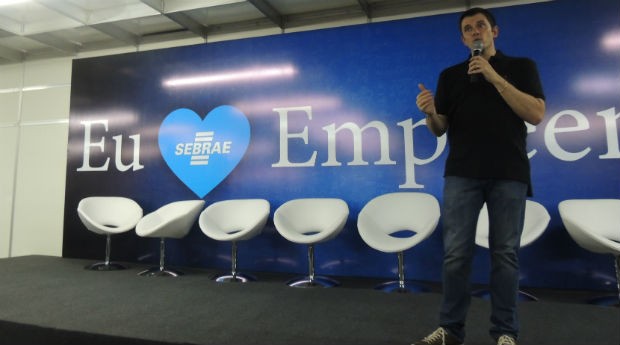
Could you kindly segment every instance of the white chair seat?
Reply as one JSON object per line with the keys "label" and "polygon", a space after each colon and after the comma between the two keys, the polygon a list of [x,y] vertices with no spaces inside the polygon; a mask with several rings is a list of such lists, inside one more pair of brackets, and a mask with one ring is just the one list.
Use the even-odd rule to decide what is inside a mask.
{"label": "white chair seat", "polygon": [[112,196],[94,196],[82,199],[78,205],[77,211],[79,217],[88,230],[100,235],[115,234],[126,232],[133,229],[142,217],[143,211],[141,207],[134,201],[128,198]]}
{"label": "white chair seat", "polygon": [[[438,201],[434,196],[425,193],[407,192],[397,192],[381,195],[371,200],[363,207],[358,216],[358,230],[363,240],[371,247],[377,250],[388,253],[397,253],[411,248],[430,236],[434,232],[440,217],[440,210]],[[394,236],[396,232],[401,232],[404,236]]]}
{"label": "white chair seat", "polygon": [[270,206],[268,201],[263,199],[239,199],[237,200],[226,200],[217,202],[210,205],[202,212],[199,218],[199,224],[201,229],[206,236],[219,241],[238,241],[250,239],[261,233],[269,215]]}
{"label": "white chair seat", "polygon": [[187,234],[194,224],[198,216],[204,205],[204,200],[185,200],[183,201],[171,202],[144,216],[136,226],[136,232],[140,237],[177,238],[181,238],[187,235]]}
{"label": "white chair seat", "polygon": [[571,237],[583,248],[596,253],[609,254],[616,256],[620,255],[620,199],[586,199],[582,200],[575,199],[571,200],[565,200],[559,203],[559,210],[562,221]]}
{"label": "white chair seat", "polygon": [[307,198],[291,200],[283,204],[275,211],[274,218],[274,223],[278,231],[283,237],[292,242],[302,244],[315,244],[331,240],[338,235],[346,223],[349,211],[348,206],[343,200],[332,198]]}
{"label": "white chair seat", "polygon": [[[520,247],[524,247],[532,243],[542,235],[548,226],[550,219],[550,215],[544,206],[537,202],[530,200],[526,200],[526,205],[524,223],[523,229],[520,242]],[[488,211],[486,202],[480,212],[477,224],[475,244],[488,249],[489,247],[489,226]]]}

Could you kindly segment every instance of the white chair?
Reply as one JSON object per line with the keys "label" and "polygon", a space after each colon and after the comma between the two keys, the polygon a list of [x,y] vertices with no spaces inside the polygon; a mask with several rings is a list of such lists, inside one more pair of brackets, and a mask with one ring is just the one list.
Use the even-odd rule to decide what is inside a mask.
{"label": "white chair", "polygon": [[410,283],[406,283],[404,275],[404,251],[415,246],[430,236],[436,228],[440,217],[440,207],[436,198],[430,194],[415,192],[398,192],[380,195],[367,202],[358,215],[357,225],[359,233],[364,242],[372,248],[385,253],[398,253],[398,280],[382,284],[376,288],[388,292],[414,292],[425,291],[424,287]]}
{"label": "white chair", "polygon": [[565,200],[559,203],[559,212],[563,223],[567,231],[576,243],[585,249],[595,253],[606,254],[611,254],[615,259],[615,265],[618,290],[618,295],[612,298],[608,297],[603,297],[590,301],[595,304],[608,305],[620,303],[620,199],[573,199],[571,200]]}
{"label": "white chair", "polygon": [[343,229],[348,217],[349,209],[345,201],[335,198],[304,198],[287,201],[274,212],[274,224],[278,232],[285,238],[291,242],[308,245],[308,258],[309,276],[291,280],[287,284],[293,287],[329,287],[338,286],[338,282],[327,277],[315,276],[314,261],[314,248],[316,244],[330,240],[337,236]]}
{"label": "white chair", "polygon": [[[520,248],[528,246],[542,235],[548,226],[550,219],[550,215],[544,206],[537,202],[530,200],[526,200],[526,203],[523,228],[520,241]],[[485,202],[480,212],[477,223],[476,235],[475,240],[476,244],[484,248],[489,249],[489,219],[487,206]],[[537,301],[536,297],[523,291],[519,291],[519,299],[523,301]],[[488,290],[483,289],[474,292],[473,295],[484,298],[488,297]]]}
{"label": "white chair", "polygon": [[232,251],[231,256],[232,268],[230,274],[218,275],[214,279],[219,282],[246,282],[256,279],[249,275],[237,272],[237,242],[250,239],[260,234],[264,227],[268,218],[270,210],[270,205],[268,201],[263,199],[239,199],[237,200],[226,200],[214,203],[208,206],[200,215],[198,222],[203,233],[210,238],[219,241],[230,241],[232,245]]}
{"label": "white chair", "polygon": [[95,263],[84,268],[88,269],[104,271],[126,269],[123,265],[116,263],[110,261],[111,244],[111,235],[126,232],[134,228],[143,215],[143,209],[134,201],[125,197],[103,196],[95,196],[82,199],[79,203],[77,209],[78,216],[87,229],[97,234],[106,236],[106,244],[105,261]]}
{"label": "white chair", "polygon": [[172,238],[178,239],[186,236],[191,229],[204,205],[204,200],[186,200],[169,203],[163,206],[155,211],[144,216],[136,226],[136,232],[138,236],[160,238],[160,260],[159,267],[153,267],[139,273],[139,275],[146,276],[171,276],[175,277],[184,273],[165,266],[165,238]]}

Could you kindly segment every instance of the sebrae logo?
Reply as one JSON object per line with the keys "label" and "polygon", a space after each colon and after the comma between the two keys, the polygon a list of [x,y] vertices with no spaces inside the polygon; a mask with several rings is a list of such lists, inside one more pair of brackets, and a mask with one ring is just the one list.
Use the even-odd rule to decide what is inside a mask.
{"label": "sebrae logo", "polygon": [[240,110],[228,105],[222,105],[210,111],[204,119],[192,110],[184,108],[173,110],[163,121],[159,130],[158,141],[161,154],[167,164],[174,174],[191,190],[200,198],[204,197],[230,174],[244,156],[250,141],[250,125],[246,117]]}

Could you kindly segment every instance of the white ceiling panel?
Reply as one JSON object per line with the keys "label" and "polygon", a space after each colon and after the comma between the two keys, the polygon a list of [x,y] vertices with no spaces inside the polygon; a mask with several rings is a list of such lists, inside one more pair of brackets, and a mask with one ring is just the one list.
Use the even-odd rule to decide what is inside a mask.
{"label": "white ceiling panel", "polygon": [[267,29],[276,32],[296,31],[307,28],[319,26],[326,27],[355,22],[377,21],[459,11],[472,6],[482,6],[493,7],[515,5],[550,0],[29,0],[18,4],[4,5],[0,2],[0,64],[6,64],[62,56],[73,56],[86,53],[96,55],[97,50],[113,48],[132,48],[138,50],[142,44],[164,43],[174,39],[198,39],[204,42],[217,40],[221,37],[252,37],[254,33]]}
{"label": "white ceiling panel", "polygon": [[193,19],[205,26],[226,24],[231,23],[244,22],[250,20],[259,20],[265,17],[258,9],[251,4],[245,1],[225,6],[219,6],[204,8],[193,9],[186,12]]}

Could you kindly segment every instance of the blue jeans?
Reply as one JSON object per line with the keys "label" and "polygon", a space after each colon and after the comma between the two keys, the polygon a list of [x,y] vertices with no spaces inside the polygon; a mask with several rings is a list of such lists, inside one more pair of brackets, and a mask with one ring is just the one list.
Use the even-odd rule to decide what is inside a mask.
{"label": "blue jeans", "polygon": [[477,220],[481,208],[486,201],[489,214],[489,240],[491,264],[490,280],[489,284],[492,303],[490,335],[496,339],[504,333],[518,338],[519,324],[516,306],[517,302],[519,274],[518,252],[523,225],[527,190],[527,184],[519,181],[483,179],[476,179],[448,176],[445,180],[444,192],[443,223],[444,256],[443,263],[443,297],[440,313],[440,325],[462,341],[465,337],[465,321],[471,298],[470,276],[473,257],[475,252],[475,236]]}

